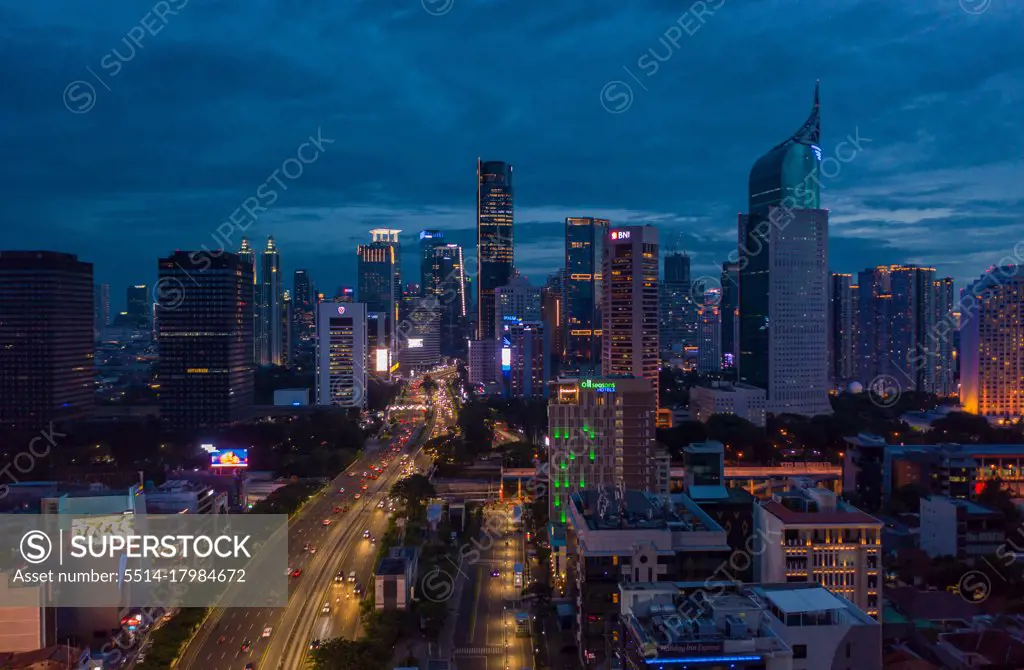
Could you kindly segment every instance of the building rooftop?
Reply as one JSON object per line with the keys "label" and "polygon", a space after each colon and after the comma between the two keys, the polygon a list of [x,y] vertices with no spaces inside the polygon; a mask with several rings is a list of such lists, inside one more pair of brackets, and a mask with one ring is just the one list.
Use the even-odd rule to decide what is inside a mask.
{"label": "building rooftop", "polygon": [[943,502],[965,510],[966,513],[975,516],[1002,517],[1002,513],[994,509],[969,500],[951,498],[944,496],[934,496],[929,496],[929,500],[936,502]]}
{"label": "building rooftop", "polygon": [[611,489],[589,489],[572,495],[572,503],[585,520],[590,530],[672,529],[678,531],[722,531],[720,527],[687,496],[678,494],[666,498],[644,491],[626,489],[624,498],[618,498],[619,492]]}
{"label": "building rooftop", "polygon": [[405,559],[399,558],[383,558],[380,563],[376,572],[377,575],[403,575],[406,571],[406,563]]}
{"label": "building rooftop", "polygon": [[980,657],[971,660],[970,665],[984,667],[1017,668],[1024,668],[1024,642],[1004,631],[996,630],[987,630],[979,632],[967,632],[947,633],[940,636],[940,642],[952,647],[962,654]]}
{"label": "building rooftop", "polygon": [[826,489],[812,488],[810,489],[795,489],[779,494],[774,495],[773,499],[762,504],[763,509],[788,525],[806,524],[811,525],[882,525],[880,520],[842,501],[832,492]]}

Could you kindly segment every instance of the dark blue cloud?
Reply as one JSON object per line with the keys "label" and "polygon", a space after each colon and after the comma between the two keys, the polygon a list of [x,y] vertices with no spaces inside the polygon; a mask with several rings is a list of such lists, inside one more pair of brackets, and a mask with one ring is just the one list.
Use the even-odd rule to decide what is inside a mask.
{"label": "dark blue cloud", "polygon": [[[415,277],[414,230],[438,226],[457,242],[473,245],[475,158],[507,160],[515,166],[518,264],[536,282],[558,266],[564,216],[605,215],[618,222],[652,222],[661,226],[663,248],[686,247],[698,273],[712,272],[735,244],[736,213],[745,210],[747,171],[758,156],[798,127],[809,110],[814,79],[822,79],[823,149],[828,156],[848,134],[871,139],[825,186],[822,203],[832,211],[830,258],[833,269],[848,272],[878,263],[919,261],[964,282],[1003,257],[1024,234],[1021,155],[1024,151],[1019,112],[1024,101],[1023,5],[993,0],[981,14],[968,14],[957,0],[886,1],[704,0],[715,12],[699,17],[699,5],[652,0],[563,0],[553,3],[469,0],[302,0],[169,0],[151,5],[119,0],[98,3],[53,0],[0,7],[0,184],[0,248],[62,248],[95,263],[99,280],[118,285],[152,280],[158,254],[215,244],[213,233],[317,129],[334,141],[247,231],[258,246],[273,232],[287,272],[305,266],[323,288],[355,283],[354,245],[375,225],[408,230],[407,273]],[[77,80],[96,91],[88,113],[71,114],[61,96]],[[629,109],[613,115],[602,106],[601,90],[616,80],[631,90]],[[72,107],[89,91],[78,85]],[[451,8],[437,17],[423,8]]]}

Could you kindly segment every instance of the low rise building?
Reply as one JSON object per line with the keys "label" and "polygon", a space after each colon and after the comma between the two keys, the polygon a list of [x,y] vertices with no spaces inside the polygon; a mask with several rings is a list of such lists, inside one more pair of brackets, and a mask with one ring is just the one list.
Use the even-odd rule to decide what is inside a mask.
{"label": "low rise building", "polygon": [[717,382],[707,386],[695,386],[690,391],[690,411],[694,420],[706,423],[713,414],[731,414],[747,420],[757,426],[764,426],[766,418],[766,391],[760,388],[740,383],[733,384]]}
{"label": "low rise building", "polygon": [[971,501],[954,499],[943,496],[932,496],[920,499],[920,546],[930,557],[949,556],[971,563],[984,556],[995,555],[998,549],[1007,542],[1002,513]]}
{"label": "low rise building", "polygon": [[416,569],[418,553],[415,547],[392,547],[387,557],[382,558],[376,570],[374,580],[375,607],[376,611],[389,610],[399,610],[404,611],[408,609],[413,595],[412,590],[416,580]]}

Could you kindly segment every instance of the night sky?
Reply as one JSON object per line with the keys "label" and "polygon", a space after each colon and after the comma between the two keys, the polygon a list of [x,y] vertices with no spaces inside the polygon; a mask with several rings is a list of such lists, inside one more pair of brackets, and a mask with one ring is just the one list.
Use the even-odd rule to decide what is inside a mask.
{"label": "night sky", "polygon": [[[418,275],[414,232],[438,227],[455,243],[475,244],[475,159],[504,160],[515,165],[517,266],[536,284],[562,263],[564,216],[603,216],[621,224],[655,223],[661,230],[663,251],[684,247],[693,257],[694,275],[714,274],[736,242],[736,214],[746,208],[748,171],[756,158],[799,128],[810,110],[815,79],[821,79],[823,157],[837,156],[823,181],[822,204],[831,211],[830,267],[846,273],[880,263],[923,262],[963,283],[1017,250],[1024,257],[1024,133],[1024,4],[1018,0],[704,0],[715,13],[697,17],[688,0],[164,0],[38,0],[2,3],[0,14],[0,249],[43,248],[72,252],[95,264],[97,282],[110,282],[115,309],[123,309],[123,285],[155,280],[156,258],[174,249],[218,248],[215,230],[318,130],[328,143],[245,232],[259,249],[273,232],[290,287],[292,270],[305,267],[329,294],[340,284],[356,284],[355,247],[373,226],[403,229],[408,278]],[[854,155],[835,146],[849,136],[863,138]],[[235,230],[228,245],[234,251],[244,233]]]}

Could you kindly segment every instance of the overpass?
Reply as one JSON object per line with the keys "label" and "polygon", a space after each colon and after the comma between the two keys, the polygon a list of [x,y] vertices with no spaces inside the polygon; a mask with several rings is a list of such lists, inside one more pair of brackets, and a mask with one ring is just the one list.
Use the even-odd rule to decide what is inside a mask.
{"label": "overpass", "polygon": [[[724,466],[724,484],[730,487],[741,488],[756,496],[765,497],[774,492],[802,486],[826,487],[841,494],[842,466],[824,462],[809,463],[793,462],[772,466]],[[685,479],[685,467],[672,467],[670,477],[672,490],[681,490]]]}

